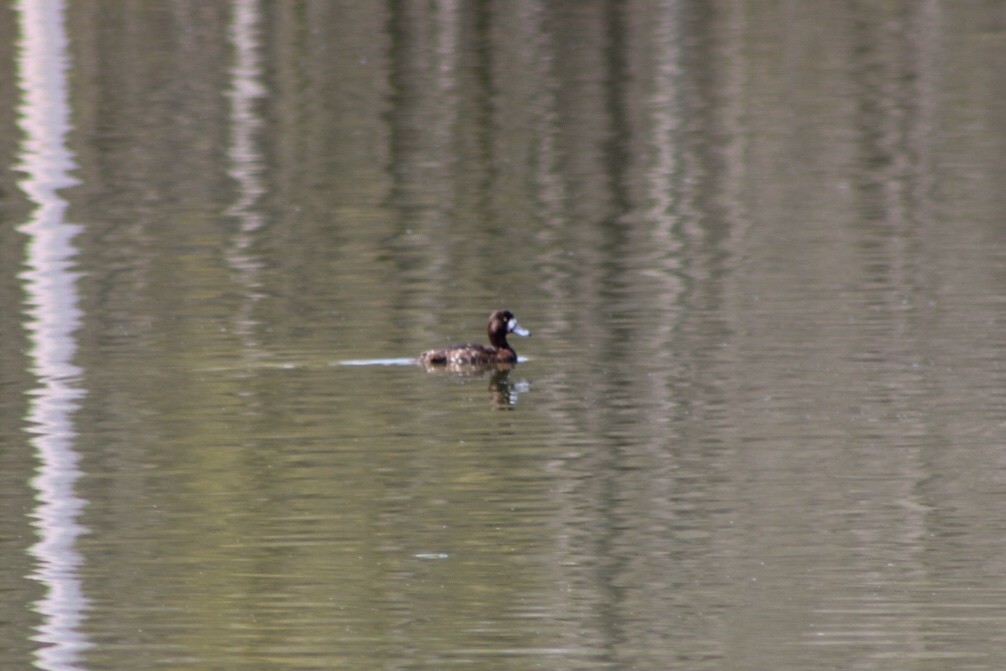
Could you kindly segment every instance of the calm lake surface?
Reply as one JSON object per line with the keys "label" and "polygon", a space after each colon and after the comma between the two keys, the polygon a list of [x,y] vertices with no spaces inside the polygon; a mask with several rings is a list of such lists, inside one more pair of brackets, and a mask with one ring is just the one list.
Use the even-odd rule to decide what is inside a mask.
{"label": "calm lake surface", "polygon": [[[65,671],[386,669],[995,670],[1006,668],[1006,16],[1001,1],[854,3],[688,1],[352,2],[0,0],[0,667]],[[426,371],[412,361],[421,350],[483,338],[490,311],[507,306],[534,335],[510,340],[523,358],[512,370]]]}

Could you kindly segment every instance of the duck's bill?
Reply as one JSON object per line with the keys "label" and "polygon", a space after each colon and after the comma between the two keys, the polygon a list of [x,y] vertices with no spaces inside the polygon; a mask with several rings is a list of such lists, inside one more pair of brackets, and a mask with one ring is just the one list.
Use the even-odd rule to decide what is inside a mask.
{"label": "duck's bill", "polygon": [[527,329],[521,326],[514,317],[508,321],[508,331],[516,334],[520,336],[531,336],[531,332]]}

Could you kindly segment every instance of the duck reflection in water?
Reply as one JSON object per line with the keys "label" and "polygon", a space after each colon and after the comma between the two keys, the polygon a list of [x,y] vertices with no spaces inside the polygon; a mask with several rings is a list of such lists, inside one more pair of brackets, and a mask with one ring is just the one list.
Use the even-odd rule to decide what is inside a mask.
{"label": "duck reflection in water", "polygon": [[530,386],[526,380],[511,381],[509,377],[512,364],[500,364],[491,376],[488,389],[491,397],[496,406],[502,409],[511,409],[516,404],[519,394],[529,390]]}
{"label": "duck reflection in water", "polygon": [[525,379],[511,380],[510,375],[516,364],[512,363],[501,363],[499,364],[463,364],[423,365],[429,374],[448,376],[458,378],[484,379],[488,376],[488,385],[487,389],[491,400],[496,407],[502,409],[511,409],[516,404],[519,394],[530,390],[530,383]]}

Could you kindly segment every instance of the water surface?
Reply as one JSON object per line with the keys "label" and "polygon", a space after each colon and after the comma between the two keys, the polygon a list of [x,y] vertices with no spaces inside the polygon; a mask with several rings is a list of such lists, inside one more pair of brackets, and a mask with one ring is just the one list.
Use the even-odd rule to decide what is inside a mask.
{"label": "water surface", "polygon": [[[0,79],[12,93],[0,107],[0,324],[0,534],[5,552],[0,646],[13,667],[56,669],[809,669],[1002,669],[1005,664],[1006,375],[1004,371],[1006,98],[1000,70],[1006,39],[999,3],[753,4],[719,2],[327,3],[42,3],[0,2]],[[489,312],[509,307],[535,336],[514,341],[522,361],[510,370],[428,371],[413,362],[421,350],[483,338]],[[49,254],[38,253],[44,234],[64,241]],[[43,33],[28,29],[41,8]]]}

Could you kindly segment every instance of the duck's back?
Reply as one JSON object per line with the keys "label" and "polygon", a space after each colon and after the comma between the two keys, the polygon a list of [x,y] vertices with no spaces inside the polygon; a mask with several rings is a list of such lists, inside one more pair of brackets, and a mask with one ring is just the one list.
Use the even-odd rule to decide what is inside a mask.
{"label": "duck's back", "polygon": [[421,354],[419,360],[423,364],[473,364],[502,362],[506,363],[515,362],[517,358],[516,353],[510,349],[489,347],[479,344],[464,344],[460,345],[453,345],[444,349],[426,351]]}

